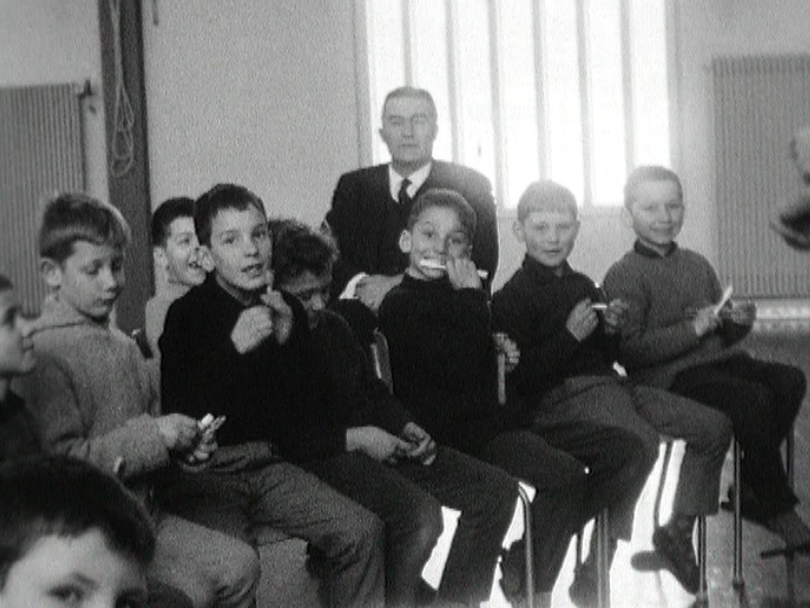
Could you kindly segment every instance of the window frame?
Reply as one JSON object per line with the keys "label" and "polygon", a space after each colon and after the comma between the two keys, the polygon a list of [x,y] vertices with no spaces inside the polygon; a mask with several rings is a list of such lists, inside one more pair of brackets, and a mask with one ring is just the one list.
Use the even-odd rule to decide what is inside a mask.
{"label": "window frame", "polygon": [[[379,117],[374,115],[371,85],[372,76],[369,59],[369,29],[367,3],[389,0],[362,0],[355,3],[356,98],[358,115],[358,147],[361,165],[374,164],[374,137],[378,137]],[[588,70],[584,29],[586,0],[573,0],[576,4],[578,28],[577,44],[579,51],[579,78],[583,99],[580,105],[582,115],[584,196],[580,203],[580,213],[585,216],[613,216],[621,213],[622,201],[594,204],[592,189],[593,176],[590,113],[588,109]],[[679,13],[677,0],[663,0],[665,15],[669,146],[670,166],[677,171],[681,158],[680,134],[681,130],[679,59],[678,45]],[[499,217],[510,219],[516,216],[515,208],[506,204],[506,171],[504,135],[503,71],[497,44],[489,44],[489,51],[495,167],[493,190]],[[436,0],[443,2],[447,21],[447,62],[452,65],[447,78],[450,115],[445,119],[450,131],[452,162],[460,163],[460,90],[455,75],[459,69],[456,29],[458,3],[465,0]],[[631,126],[624,142],[627,174],[634,168],[634,147],[635,143],[629,31],[630,27],[629,0],[619,0],[621,14],[622,80],[624,123]],[[538,162],[542,168],[541,180],[548,174],[548,150],[545,144],[546,125],[542,77],[535,80],[535,88]],[[404,84],[415,87],[413,70],[414,52],[406,32],[413,17],[415,0],[399,0],[402,10],[405,80]],[[499,21],[498,14],[499,0],[487,0],[489,32],[490,40],[497,39]],[[541,31],[544,0],[530,0],[532,8],[532,32]],[[535,74],[542,74],[543,54],[539,36],[535,34],[532,41]],[[509,193],[515,200],[519,193]]]}

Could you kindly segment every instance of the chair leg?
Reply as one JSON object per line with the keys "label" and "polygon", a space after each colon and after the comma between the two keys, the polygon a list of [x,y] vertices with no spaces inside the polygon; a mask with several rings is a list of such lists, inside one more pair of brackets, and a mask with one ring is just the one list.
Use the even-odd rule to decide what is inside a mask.
{"label": "chair leg", "polygon": [[597,608],[610,608],[610,547],[609,524],[608,512],[605,510],[600,513],[595,522],[594,533],[597,534],[597,559],[596,563],[597,569]]}
{"label": "chair leg", "polygon": [[518,484],[519,498],[522,504],[523,511],[526,571],[526,590],[527,608],[534,608],[534,583],[533,560],[532,526],[531,513],[531,500],[522,484]]}
{"label": "chair leg", "polygon": [[733,445],[734,485],[734,556],[733,587],[736,589],[742,589],[745,585],[743,576],[742,555],[742,526],[741,503],[741,468],[742,450],[739,443],[735,438]]}
{"label": "chair leg", "polygon": [[696,595],[696,602],[699,604],[708,604],[707,567],[707,539],[706,516],[699,516],[697,519],[698,544],[697,556],[699,572],[700,574],[698,591]]}
{"label": "chair leg", "polygon": [[665,441],[665,450],[658,488],[656,495],[654,506],[654,530],[660,526],[660,508],[670,462],[673,450],[673,441]]}

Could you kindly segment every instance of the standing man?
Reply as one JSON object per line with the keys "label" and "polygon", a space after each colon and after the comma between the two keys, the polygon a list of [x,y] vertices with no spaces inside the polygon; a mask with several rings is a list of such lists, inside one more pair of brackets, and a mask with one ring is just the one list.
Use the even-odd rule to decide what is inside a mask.
{"label": "standing man", "polygon": [[489,273],[484,285],[488,288],[498,265],[498,236],[496,210],[489,179],[468,167],[433,159],[432,152],[437,133],[437,113],[434,100],[427,90],[409,87],[400,87],[390,92],[384,102],[380,135],[390,152],[392,162],[361,169],[342,175],[337,185],[325,222],[338,244],[340,257],[334,268],[333,295],[345,298],[357,298],[375,313],[389,289],[399,284],[408,262],[407,256],[401,252],[398,242],[414,201],[420,192],[433,188],[443,188],[460,192],[477,213],[477,228],[473,240],[472,259],[478,268]]}

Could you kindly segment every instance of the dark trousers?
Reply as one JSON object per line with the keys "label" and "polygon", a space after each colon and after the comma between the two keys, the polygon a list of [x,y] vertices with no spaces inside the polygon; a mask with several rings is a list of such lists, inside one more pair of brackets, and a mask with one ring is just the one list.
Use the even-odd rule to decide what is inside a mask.
{"label": "dark trousers", "polygon": [[502,468],[514,476],[532,485],[536,491],[531,507],[535,589],[540,592],[548,592],[552,590],[572,537],[579,529],[583,522],[587,476],[585,467],[579,460],[560,450],[553,448],[532,431],[516,431],[499,435],[485,447],[481,454],[482,458]]}
{"label": "dark trousers", "polygon": [[753,490],[765,516],[769,518],[791,510],[799,502],[790,487],[780,454],[780,446],[791,430],[806,391],[806,380],[802,371],[792,366],[756,360],[747,355],[740,355],[726,360],[694,367],[678,373],[670,390],[722,411],[731,419],[735,435],[743,449],[742,478]]}
{"label": "dark trousers", "polygon": [[490,595],[495,568],[502,543],[515,509],[517,489],[515,480],[499,469],[448,448],[440,447],[436,458],[428,467],[414,461],[405,460],[393,466],[378,462],[363,454],[347,453],[332,458],[306,463],[306,468],[330,485],[380,517],[386,528],[386,602],[388,606],[414,606],[414,593],[422,571],[442,530],[441,505],[461,511],[439,589],[439,597],[444,600],[465,603],[485,601]]}

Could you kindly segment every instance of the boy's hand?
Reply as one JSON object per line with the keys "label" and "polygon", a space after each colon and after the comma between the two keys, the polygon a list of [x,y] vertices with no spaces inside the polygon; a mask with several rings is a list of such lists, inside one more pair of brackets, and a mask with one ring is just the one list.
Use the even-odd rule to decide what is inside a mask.
{"label": "boy's hand", "polygon": [[385,275],[370,275],[361,279],[357,284],[355,290],[355,296],[367,307],[371,310],[376,313],[385,297],[390,290],[401,282],[402,275],[387,276]]}
{"label": "boy's hand", "polygon": [[482,285],[481,279],[478,274],[477,269],[473,261],[468,258],[456,258],[448,257],[446,261],[446,272],[449,280],[454,289],[471,288],[476,289],[480,289]]}
{"label": "boy's hand", "polygon": [[749,301],[738,303],[733,303],[731,308],[725,308],[720,311],[719,315],[721,319],[728,319],[736,324],[749,326],[753,324],[756,319],[757,313],[756,303]]}
{"label": "boy's hand", "polygon": [[414,422],[407,423],[402,432],[402,436],[411,446],[410,450],[407,454],[407,458],[418,460],[427,466],[432,463],[436,456],[437,446],[435,442],[427,432]]}
{"label": "boy's hand", "polygon": [[576,304],[569,315],[566,324],[566,328],[579,343],[587,338],[598,326],[599,320],[597,313],[591,306],[591,299],[585,298]]}
{"label": "boy's hand", "polygon": [[411,444],[377,427],[369,426],[355,427],[348,429],[346,436],[347,451],[359,450],[378,462],[386,462],[393,465],[399,460],[407,455],[412,448]]}
{"label": "boy's hand", "polygon": [[698,337],[702,337],[715,330],[720,325],[720,320],[714,310],[714,306],[710,306],[712,305],[696,310],[694,314],[693,324],[695,332]]}
{"label": "boy's hand", "polygon": [[268,306],[258,305],[246,309],[241,313],[231,333],[231,339],[236,349],[241,355],[253,350],[257,347],[274,333],[274,324],[271,310]]}
{"label": "boy's hand", "polygon": [[270,289],[262,296],[262,299],[269,309],[273,326],[272,331],[275,339],[278,344],[285,344],[289,338],[293,328],[294,320],[292,309],[286,302],[278,291]]}
{"label": "boy's hand", "polygon": [[506,333],[498,332],[492,335],[495,342],[497,352],[505,354],[505,368],[506,372],[510,372],[516,368],[519,363],[520,357],[520,351],[518,346]]}
{"label": "boy's hand", "polygon": [[169,451],[184,452],[194,447],[198,440],[199,434],[198,421],[182,414],[173,413],[155,418],[160,433],[164,444]]}
{"label": "boy's hand", "polygon": [[605,328],[605,333],[610,334],[614,334],[619,333],[622,328],[625,324],[627,320],[627,315],[629,308],[627,304],[620,299],[613,299],[607,306],[603,313]]}

